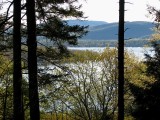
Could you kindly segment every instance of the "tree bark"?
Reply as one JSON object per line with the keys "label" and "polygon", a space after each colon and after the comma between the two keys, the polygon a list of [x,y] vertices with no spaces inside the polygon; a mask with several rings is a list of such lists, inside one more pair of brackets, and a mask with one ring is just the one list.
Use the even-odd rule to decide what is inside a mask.
{"label": "tree bark", "polygon": [[124,12],[125,2],[124,0],[120,0],[119,3],[119,27],[118,42],[119,40],[118,45],[118,120],[124,120]]}
{"label": "tree bark", "polygon": [[21,63],[21,0],[14,0],[14,5],[13,9],[14,13],[13,20],[13,62],[14,60],[13,65],[13,107],[14,105],[13,110],[13,115],[14,113],[13,118],[15,120],[24,120],[23,105],[22,95],[22,91],[21,87],[22,85],[22,80]]}
{"label": "tree bark", "polygon": [[28,48],[28,66],[29,82],[29,94],[30,110],[30,119],[33,120],[40,120],[39,102],[38,90],[37,75],[37,57],[36,52],[37,48],[36,35],[36,26],[35,9],[35,1],[33,0],[27,0],[27,28],[28,38],[27,42]]}

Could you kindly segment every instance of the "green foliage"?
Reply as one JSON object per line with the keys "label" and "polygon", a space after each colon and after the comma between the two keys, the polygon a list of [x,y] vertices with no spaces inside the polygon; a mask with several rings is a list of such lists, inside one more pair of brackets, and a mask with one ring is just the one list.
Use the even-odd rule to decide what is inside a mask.
{"label": "green foliage", "polygon": [[[77,0],[72,0],[68,1],[64,0],[35,0],[36,4],[36,14],[37,30],[32,31],[32,26],[33,28],[34,29],[34,24],[32,24],[30,28],[29,23],[34,23],[34,15],[33,17],[31,16],[35,13],[31,13],[32,9],[28,8],[30,7],[29,1],[26,5],[25,1],[22,2],[22,7],[20,6],[23,12],[21,13],[23,17],[22,17],[24,24],[22,24],[22,28],[21,31],[23,34],[22,41],[18,41],[20,42],[20,44],[16,44],[15,42],[14,46],[16,50],[15,44],[20,46],[21,42],[29,48],[33,48],[33,45],[35,49],[30,50],[24,47],[22,47],[23,52],[19,49],[19,53],[13,55],[21,56],[21,51],[23,55],[22,58],[24,61],[25,69],[24,71],[28,71],[26,68],[32,68],[28,70],[30,72],[31,69],[32,70],[31,75],[29,73],[29,77],[33,77],[37,75],[36,67],[37,67],[36,59],[28,63],[35,63],[30,67],[30,64],[25,64],[29,62],[25,59],[31,55],[27,56],[28,51],[30,51],[32,58],[32,59],[37,57],[35,52],[33,50],[36,50],[36,49],[36,40],[34,45],[29,43],[34,42],[34,33],[36,32],[37,36],[42,36],[46,38],[47,40],[50,39],[53,43],[52,48],[50,48],[46,47],[44,51],[37,50],[39,53],[38,54],[38,59],[40,59],[41,63],[39,63],[39,65],[45,61],[46,63],[53,64],[60,64],[59,61],[64,55],[68,54],[67,48],[65,47],[64,43],[66,42],[73,45],[77,44],[77,39],[82,37],[83,35],[87,33],[86,27],[84,26],[80,26],[76,25],[72,26],[69,26],[67,22],[64,21],[64,19],[72,17],[75,18],[81,18],[83,17],[83,13],[84,12],[80,11],[81,5],[76,6]],[[9,41],[12,40],[7,38],[12,38],[9,36],[13,35],[12,26],[14,24],[6,24],[9,20],[13,22],[11,18],[14,16],[19,15],[17,11],[12,17],[12,12],[10,12],[10,7],[12,8],[13,3],[17,2],[11,1],[10,5],[6,12],[6,15],[3,17],[0,16],[0,42],[0,51],[5,50],[6,52],[6,45],[8,48],[8,43],[10,43],[9,49],[13,47],[13,43]],[[24,92],[24,108],[23,108],[27,114],[25,115],[28,115],[28,88],[27,80],[25,79],[26,81],[23,81],[22,91]],[[8,116],[5,111],[6,109],[10,108],[12,109],[13,104],[9,105],[11,104],[13,100],[8,101],[7,94],[4,94],[5,96],[2,106],[3,108],[3,103],[4,105],[4,109],[2,108],[3,116],[4,117],[8,117]],[[31,107],[37,104],[39,100],[38,99],[37,99],[30,100],[30,107],[32,111],[30,113],[36,112],[38,110],[32,110],[37,107]],[[23,25],[27,23],[26,22],[23,18],[26,14],[27,12],[27,16],[30,12],[31,17],[26,20],[32,20],[26,24],[29,26]],[[30,93],[34,93],[32,97],[37,93],[33,91],[37,89],[38,86],[33,86],[35,87],[28,87],[31,91]],[[2,90],[1,89],[2,93],[7,93],[8,91],[8,84],[7,87],[1,86]],[[26,37],[30,38],[30,34],[32,36],[33,34],[33,39],[27,43]],[[12,76],[13,73],[7,74],[5,72],[3,76],[8,76],[6,77]],[[21,90],[21,85],[18,85],[19,84],[21,80],[16,84],[18,89],[19,86],[19,91]],[[9,82],[5,82],[5,85],[9,83],[9,87],[12,87],[12,84]],[[21,98],[21,91],[20,94],[15,98]],[[31,28],[31,29],[26,32],[26,27],[27,29]],[[35,79],[30,81],[34,82],[37,77],[35,77]],[[18,32],[17,36],[21,37]],[[35,104],[34,105],[34,100],[37,100]],[[53,47],[53,44],[55,48],[56,46],[56,51]],[[20,67],[19,72],[21,72],[22,71]],[[11,88],[9,92],[13,92]],[[4,3],[2,0],[0,4]],[[15,3],[14,6],[18,8]],[[13,30],[19,30],[19,28],[15,29]],[[15,62],[18,60],[16,59],[13,61]],[[42,72],[46,75],[43,76],[47,76],[46,73]],[[17,24],[16,25],[20,25],[20,22]],[[13,118],[13,115],[9,116]],[[60,66],[56,65],[61,69]],[[34,85],[35,84],[28,84],[30,85]],[[7,112],[11,113],[9,110]],[[34,12],[34,8],[33,7],[33,12]],[[31,8],[33,4],[31,4]],[[17,75],[19,74],[15,74],[15,76]],[[58,76],[59,78],[62,76]],[[31,88],[33,88],[33,90],[31,90]],[[14,103],[18,101],[16,99],[16,101]],[[17,103],[21,104],[21,102]],[[17,109],[20,107],[16,107]],[[14,96],[17,95],[16,93]],[[10,53],[11,55],[11,50]],[[55,54],[53,53],[56,52]],[[5,66],[0,66],[3,67]],[[18,65],[17,68],[18,70]],[[56,74],[58,73],[57,71]],[[56,76],[51,76],[54,77]],[[15,80],[16,81],[19,79]],[[1,118],[4,119],[6,118]]]}
{"label": "green foliage", "polygon": [[[140,85],[136,85],[132,83],[130,86],[132,92],[135,98],[134,103],[135,103],[134,105],[133,116],[138,120],[156,120],[160,119],[159,112],[160,114],[160,105],[159,100],[160,102],[160,93],[159,95],[160,89],[160,35],[159,33],[160,29],[159,25],[160,19],[160,14],[159,10],[152,6],[148,6],[149,15],[150,13],[153,17],[156,24],[155,29],[154,27],[155,34],[152,35],[151,42],[151,46],[153,49],[154,55],[152,56],[149,54],[145,54],[146,61],[145,59],[144,63],[146,66],[146,70],[141,72],[143,73],[141,74],[146,74],[147,77],[151,79],[151,81],[149,82],[142,81],[145,83],[145,87],[143,87]],[[146,77],[145,79],[147,79]]]}
{"label": "green foliage", "polygon": [[[0,119],[12,119],[13,117],[13,64],[9,57],[4,55],[0,55]],[[26,116],[25,118],[27,119],[29,114],[28,113],[28,84],[26,80],[27,79],[23,79],[22,83],[23,93],[24,107],[24,111]]]}
{"label": "green foliage", "polygon": [[138,85],[132,84],[131,86],[131,90],[135,98],[135,104],[133,114],[134,117],[139,120],[147,120],[145,119],[155,120],[160,119],[159,115],[160,105],[159,103],[160,99],[159,91],[160,89],[160,47],[159,40],[155,40],[154,37],[151,43],[151,44],[155,53],[153,56],[152,56],[148,54],[144,55],[146,56],[146,60],[144,62],[146,66],[146,71],[142,71],[144,72],[141,74],[146,74],[148,78],[146,78],[145,79],[146,81],[149,77],[150,80],[151,78],[150,82],[146,82],[143,80],[144,84],[145,82],[145,87],[141,87],[141,86],[137,84]]}
{"label": "green foliage", "polygon": [[10,60],[6,57],[2,55],[0,55],[0,119],[11,119],[12,117],[12,111],[13,113],[12,108],[12,64]]}
{"label": "green foliage", "polygon": [[[75,25],[71,26],[67,23],[66,18],[85,18],[83,17],[83,13],[80,9],[82,5],[77,4],[78,0],[63,1],[51,0],[46,0],[48,1],[42,0],[37,0],[37,4],[36,8],[37,12],[37,18],[39,22],[37,26],[37,36],[37,42],[42,46],[42,50],[41,48],[37,50],[38,55],[38,59],[39,65],[51,65],[56,66],[56,69],[61,69],[65,71],[67,71],[65,67],[61,64],[61,60],[65,57],[67,56],[68,57],[69,52],[67,49],[66,44],[76,45],[77,43],[78,38],[80,38],[87,33],[87,26],[83,26]],[[50,76],[49,74],[44,75],[44,72],[46,72],[46,69],[42,70],[40,67],[40,71],[43,71],[43,75],[40,75],[43,81],[44,77],[50,77],[52,76],[53,80],[55,78],[60,78],[63,74],[58,75],[53,75]],[[44,45],[44,41],[48,42],[49,46]],[[43,40],[40,39],[43,38]]]}
{"label": "green foliage", "polygon": [[10,32],[11,32],[9,29],[11,25],[11,23],[9,21],[5,22],[4,22],[6,18],[4,13],[2,16],[0,13],[0,52],[5,51],[9,48],[13,47],[12,46],[12,40],[11,42],[12,37]]}
{"label": "green foliage", "polygon": [[99,53],[87,50],[85,51],[77,50],[73,50],[72,52],[71,50],[70,56],[66,58],[65,56],[62,61],[65,62],[70,63],[81,62],[82,63],[88,61],[93,61],[98,60],[99,56]]}
{"label": "green foliage", "polygon": [[42,36],[52,41],[52,44],[57,47],[63,52],[64,44],[64,43],[68,43],[74,45],[78,44],[77,43],[77,39],[80,38],[87,33],[87,29],[86,31],[87,26],[82,26],[76,25],[70,26],[64,19],[72,17],[75,18],[83,18],[83,13],[84,12],[80,11],[81,5],[76,5],[74,4],[78,2],[77,0],[63,1],[52,0],[48,1],[41,0],[37,0],[37,6],[36,8],[38,12],[38,19],[40,22],[39,26],[38,24],[37,26],[37,30],[38,36]]}
{"label": "green foliage", "polygon": [[[71,57],[67,58],[64,58],[62,63],[69,69],[68,75],[62,77],[49,83],[50,84],[43,85],[40,90],[41,102],[41,106],[43,109],[45,116],[46,111],[52,111],[52,113],[66,113],[75,120],[96,120],[113,119],[117,119],[117,81],[118,77],[117,66],[117,48],[106,48],[103,52],[83,51],[71,51]],[[125,55],[125,67],[126,65],[125,72],[125,115],[126,119],[130,119],[133,120],[131,113],[133,109],[133,102],[134,98],[129,89],[129,83],[141,84],[138,82],[145,78],[147,78],[145,74],[141,75],[141,70],[145,70],[145,66],[135,57],[130,52],[129,54],[126,50]],[[55,70],[49,72],[52,74]],[[143,87],[144,82],[141,82]]]}

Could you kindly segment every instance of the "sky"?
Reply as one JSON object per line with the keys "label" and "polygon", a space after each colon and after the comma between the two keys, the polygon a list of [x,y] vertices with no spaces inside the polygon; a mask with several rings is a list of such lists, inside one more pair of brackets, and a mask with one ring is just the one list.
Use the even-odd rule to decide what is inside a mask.
{"label": "sky", "polygon": [[[119,0],[79,0],[79,3],[82,4],[82,8],[81,10],[85,13],[84,15],[89,18],[86,19],[88,20],[105,21],[110,23],[113,22],[118,22],[118,20],[119,14],[118,16],[119,10]],[[150,17],[146,17],[148,16],[147,5],[155,6],[156,8],[160,9],[160,0],[126,0],[124,1],[128,3],[125,4],[126,13],[125,11],[125,21],[149,21],[153,22],[153,19]],[[4,11],[0,11],[0,13],[2,12]],[[3,7],[5,8],[4,5]]]}
{"label": "sky", "polygon": [[[86,2],[82,2],[83,7],[82,8],[81,10],[85,13],[84,15],[89,18],[86,19],[88,20],[105,21],[110,23],[111,22],[118,22],[119,4],[119,0],[86,0]],[[127,11],[125,13],[125,21],[152,21],[154,20],[150,17],[146,17],[148,16],[147,8],[147,5],[155,6],[155,7],[160,9],[160,0],[127,0],[125,1],[129,3],[124,4],[126,5],[125,8]]]}

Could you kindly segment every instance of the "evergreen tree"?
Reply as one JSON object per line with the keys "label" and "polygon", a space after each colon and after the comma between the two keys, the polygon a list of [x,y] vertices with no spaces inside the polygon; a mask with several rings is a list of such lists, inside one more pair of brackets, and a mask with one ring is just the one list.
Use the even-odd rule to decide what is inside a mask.
{"label": "evergreen tree", "polygon": [[118,36],[118,120],[124,120],[124,14],[125,2],[124,0],[120,0],[119,3],[119,29],[118,33],[119,31]]}
{"label": "evergreen tree", "polygon": [[[83,17],[83,13],[84,12],[80,11],[81,6],[77,6],[73,5],[78,1],[72,0],[67,1],[63,0],[59,1],[55,0],[47,0],[49,1],[41,0],[37,0],[37,4],[36,8],[37,14],[37,20],[39,21],[37,25],[37,36],[40,36],[40,38],[43,38],[43,41],[38,38],[37,39],[38,44],[40,44],[44,48],[43,50],[39,49],[37,51],[38,60],[43,62],[38,63],[42,65],[44,65],[44,63],[48,65],[52,65],[56,66],[56,69],[58,67],[64,71],[66,71],[65,67],[61,65],[60,66],[60,61],[63,57],[67,55],[67,57],[69,52],[67,49],[66,44],[75,45],[78,43],[77,40],[87,33],[87,26],[82,26],[76,25],[70,26],[67,21],[66,18],[85,18]],[[55,75],[55,79],[61,77],[62,75],[56,76],[58,75]],[[46,45],[44,41],[45,41],[49,42],[49,46]],[[43,69],[40,69],[42,72],[48,69],[41,70]],[[46,83],[48,82],[43,82]]]}
{"label": "evergreen tree", "polygon": [[30,113],[30,119],[33,120],[40,120],[39,102],[38,91],[37,73],[37,53],[36,55],[37,50],[36,33],[36,25],[35,8],[35,1],[33,0],[27,0],[26,6],[27,10],[27,31],[28,39],[27,37],[28,54],[28,66],[29,82],[29,97]]}
{"label": "evergreen tree", "polygon": [[[28,53],[28,61],[24,62],[28,64],[29,83],[30,113],[30,118],[36,120],[40,119],[39,112],[39,101],[38,94],[37,65],[37,58],[42,60],[42,64],[44,59],[46,61],[51,65],[51,63],[59,65],[59,59],[61,59],[63,55],[67,55],[68,51],[64,44],[68,43],[73,45],[77,44],[77,39],[83,36],[87,32],[85,27],[76,25],[72,26],[69,26],[66,20],[68,18],[83,18],[83,13],[84,12],[80,11],[81,6],[75,6],[75,3],[79,1],[77,0],[34,0],[28,0],[22,4],[18,1],[12,1],[11,4],[7,10],[6,19],[0,23],[0,26],[7,21],[11,20],[12,17],[14,17],[14,41],[13,45],[14,49],[14,62],[18,64],[17,66],[15,63],[14,67],[17,72],[18,73],[14,72],[14,76],[18,79],[14,78],[15,95],[19,96],[14,99],[19,99],[18,101],[14,100],[15,104],[19,105],[19,107],[15,107],[20,111],[14,114],[15,119],[19,119],[23,120],[21,115],[15,115],[21,113],[23,108],[22,105],[21,86],[22,73],[20,73],[22,69],[20,65],[21,65],[21,51],[22,53],[21,47],[23,48],[23,52],[26,51],[22,55],[22,59],[26,59],[26,53]],[[20,18],[26,15],[19,11],[23,9],[27,16],[27,27],[23,27],[24,31],[22,31],[20,23],[21,23]],[[53,43],[50,47],[44,45],[39,39],[36,41],[37,36],[43,37]],[[28,50],[21,46],[21,33],[23,33],[23,45],[26,45],[27,40]],[[46,47],[44,51],[40,49],[37,50],[37,42],[42,45]],[[10,8],[13,2],[15,4],[14,9],[15,10],[13,15],[11,15]],[[59,49],[53,49],[57,47]],[[19,84],[15,84],[17,81]],[[16,91],[19,93],[17,95]],[[25,30],[27,29],[27,33]],[[15,118],[20,117],[22,118]],[[15,5],[18,4],[18,6]],[[12,31],[9,32],[12,33]]]}
{"label": "evergreen tree", "polygon": [[68,25],[67,21],[63,19],[70,18],[83,18],[83,12],[79,10],[82,7],[80,6],[74,6],[74,3],[78,2],[74,0],[59,0],[61,1],[55,0],[46,0],[48,1],[42,0],[37,0],[37,6],[36,8],[38,15],[37,19],[39,20],[39,25],[37,25],[37,32],[38,36],[42,36],[46,38],[50,38],[48,39],[51,40],[54,46],[58,47],[59,50],[60,48],[60,53],[65,52],[66,49],[64,45],[65,45],[66,42],[70,44],[75,45],[77,44],[77,39],[81,37],[88,32],[86,30],[87,27],[76,25],[72,26]]}
{"label": "evergreen tree", "polygon": [[152,56],[149,54],[145,54],[145,62],[144,62],[147,67],[146,72],[144,73],[146,73],[148,77],[151,77],[156,80],[152,82],[147,82],[145,87],[136,86],[132,84],[131,86],[131,90],[135,98],[135,105],[133,113],[133,116],[138,120],[156,120],[160,119],[159,113],[160,113],[160,91],[160,36],[159,32],[160,28],[159,26],[160,18],[160,12],[153,7],[149,7],[149,13],[150,13],[155,16],[156,28],[155,26],[156,33],[152,35],[151,46],[153,48],[152,52],[154,52],[154,55]]}
{"label": "evergreen tree", "polygon": [[160,105],[159,100],[160,102],[160,96],[159,91],[160,93],[160,44],[155,41],[153,42],[152,43],[152,47],[154,48],[154,52],[155,52],[154,56],[153,56],[146,54],[146,59],[145,63],[147,67],[146,74],[149,76],[151,76],[156,80],[152,83],[145,83],[147,84],[145,88],[139,86],[131,85],[131,90],[135,98],[135,108],[133,112],[133,115],[136,119],[141,120],[155,120],[160,119],[159,115],[160,109]]}
{"label": "evergreen tree", "polygon": [[[45,1],[41,0],[37,0],[37,5],[36,3],[35,9],[37,13],[37,21],[38,19],[39,23],[37,26],[37,34],[36,31],[35,16],[35,11],[33,11],[33,6],[34,2],[31,3],[31,1],[27,1],[27,29],[28,38],[27,42],[28,48],[28,66],[29,78],[30,108],[30,116],[32,120],[36,119],[36,120],[40,119],[39,116],[39,101],[38,96],[37,65],[36,44],[36,36],[42,36],[48,39],[53,42],[53,45],[51,48],[47,47],[46,48],[47,51],[43,53],[43,51],[39,50],[38,53],[38,58],[41,58],[47,60],[47,62],[51,62],[48,64],[54,63],[55,65],[55,59],[56,61],[68,52],[66,48],[64,43],[67,42],[74,45],[77,44],[77,39],[87,32],[84,29],[87,27],[82,27],[77,25],[73,26],[69,26],[67,22],[63,20],[65,16],[66,17],[82,17],[83,13],[77,10],[81,7],[77,7],[73,6],[74,2],[78,2],[76,1],[55,1],[51,0]],[[68,8],[63,7],[63,4],[64,5],[68,4]],[[59,48],[57,49],[59,50],[54,50],[53,46]],[[42,45],[38,39],[37,41]],[[57,77],[61,77],[61,74],[60,76]],[[53,74],[52,77],[54,76]]]}
{"label": "evergreen tree", "polygon": [[21,88],[22,84],[22,80],[21,63],[21,28],[20,30],[21,26],[21,0],[15,0],[13,1],[14,3],[14,9],[13,26],[13,59],[14,63],[13,70],[13,95],[14,101],[13,99],[14,110],[13,119],[16,120],[23,120],[24,118],[23,109],[22,90]]}

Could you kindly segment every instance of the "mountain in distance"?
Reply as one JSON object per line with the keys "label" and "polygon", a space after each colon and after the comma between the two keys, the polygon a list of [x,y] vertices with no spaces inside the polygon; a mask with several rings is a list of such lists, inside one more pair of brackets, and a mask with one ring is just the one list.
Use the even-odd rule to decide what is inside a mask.
{"label": "mountain in distance", "polygon": [[[109,45],[109,46],[113,47],[117,45],[118,35],[118,23],[109,23],[102,21],[92,21],[82,20],[84,21],[78,20],[70,20],[68,21],[67,21],[69,25],[74,25],[89,26],[88,29],[89,32],[84,36],[80,39],[79,38],[77,47],[105,47]],[[132,22],[126,22],[125,25],[125,30],[126,28],[125,35],[125,46],[128,47],[142,47],[149,44],[149,40],[150,36],[155,32],[152,30],[155,25],[151,22],[141,21],[134,21]],[[40,37],[39,40],[40,40],[39,42],[49,46],[51,45],[51,42],[49,40],[48,42],[44,41],[44,38]],[[71,45],[65,44],[68,46],[70,46]]]}
{"label": "mountain in distance", "polygon": [[67,23],[70,25],[75,25],[86,26],[90,26],[91,27],[100,25],[105,24],[107,24],[107,22],[103,21],[99,21],[85,20],[67,20]]}
{"label": "mountain in distance", "polygon": [[[85,21],[75,20],[69,20],[68,23],[70,25],[82,25],[84,26],[89,25],[88,31],[90,31],[85,36],[80,39],[87,40],[117,40],[118,38],[118,23],[109,23],[102,21],[89,21],[83,20]],[[139,39],[149,38],[152,33],[153,35],[153,30],[151,29],[155,26],[152,22],[140,21],[136,21],[132,22],[126,22],[125,25],[125,30],[126,28],[125,35],[125,39],[130,39],[130,38],[134,39],[137,38],[135,39],[141,38]]]}
{"label": "mountain in distance", "polygon": [[[109,24],[105,24],[97,26],[90,27],[89,30],[88,34],[81,39],[96,40],[114,40],[118,38],[118,23],[107,23]],[[154,26],[154,24],[150,22],[137,21],[135,22],[126,22],[125,25],[125,39],[133,38],[131,39],[138,38],[149,38],[152,33],[153,35],[153,31],[152,29]]]}

